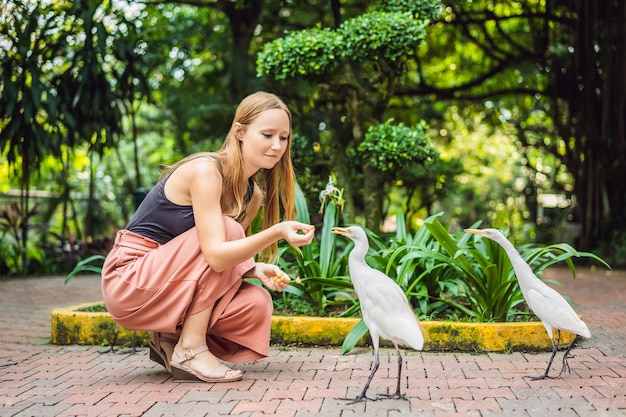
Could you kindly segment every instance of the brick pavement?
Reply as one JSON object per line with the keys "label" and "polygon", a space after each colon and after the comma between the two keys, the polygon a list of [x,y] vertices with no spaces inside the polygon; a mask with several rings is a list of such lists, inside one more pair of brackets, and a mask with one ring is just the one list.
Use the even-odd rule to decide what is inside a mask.
{"label": "brick pavement", "polygon": [[[242,381],[220,384],[192,383],[173,383],[161,367],[148,360],[146,348],[134,353],[111,354],[96,346],[50,346],[50,312],[55,307],[102,300],[98,278],[93,276],[76,277],[65,287],[61,277],[2,280],[0,287],[0,416],[217,416],[221,415],[301,417],[314,416],[344,417],[349,416],[482,416],[532,417],[553,416],[609,417],[626,415],[626,271],[610,271],[579,268],[576,280],[572,280],[568,270],[551,268],[544,276],[562,282],[561,292],[571,297],[592,331],[592,338],[583,342],[570,361],[572,373],[561,379],[531,381],[524,376],[542,373],[550,353],[441,353],[404,351],[406,366],[402,382],[408,400],[367,401],[351,405],[337,398],[357,395],[369,374],[373,355],[371,349],[359,348],[342,357],[338,348],[290,347],[273,346],[269,359],[235,366],[246,371]],[[393,349],[381,349],[381,366],[372,383],[370,394],[386,393],[395,388],[396,357]],[[560,369],[560,354],[555,362]]]}

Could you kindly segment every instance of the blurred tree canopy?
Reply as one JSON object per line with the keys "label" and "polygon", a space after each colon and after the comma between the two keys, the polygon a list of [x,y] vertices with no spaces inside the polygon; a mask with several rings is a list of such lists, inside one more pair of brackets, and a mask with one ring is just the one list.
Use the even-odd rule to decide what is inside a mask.
{"label": "blurred tree canopy", "polygon": [[[552,2],[530,1],[503,2],[481,1],[450,1],[441,22],[434,25],[416,64],[418,82],[400,93],[408,97],[432,95],[436,100],[474,106],[476,111],[486,114],[485,121],[495,126],[505,123],[513,129],[530,179],[536,189],[540,177],[549,179],[554,190],[565,192],[575,199],[573,218],[582,225],[579,246],[590,248],[626,230],[625,193],[620,162],[626,155],[625,104],[626,80],[626,39],[621,28],[626,22],[626,7],[623,1],[611,0],[601,3],[590,0],[576,1],[561,0]],[[560,182],[558,175],[560,168],[572,176],[571,184]]]}
{"label": "blurred tree canopy", "polygon": [[[27,1],[8,2],[3,6],[0,33],[1,50],[0,119],[0,150],[20,182],[19,210],[24,213],[31,213],[29,194],[32,185],[31,174],[38,171],[45,157],[51,156],[61,162],[62,194],[67,198],[71,190],[67,172],[71,164],[71,149],[85,146],[90,154],[101,154],[106,147],[114,146],[114,135],[123,133],[122,118],[135,99],[140,99],[142,92],[147,94],[147,86],[141,77],[137,77],[140,57],[135,50],[134,28],[128,19],[108,3],[87,0],[83,1],[56,1],[51,3]],[[28,232],[31,227],[28,215],[21,223],[17,255],[22,261],[22,269],[26,271]],[[94,235],[93,209],[88,207],[85,217],[85,228],[88,235]],[[92,206],[95,189],[94,177],[90,174],[88,206]]]}
{"label": "blurred tree canopy", "polygon": [[[626,8],[623,1],[565,0],[546,1],[452,0],[438,4],[421,0],[366,1],[334,0],[161,0],[157,1],[103,0],[50,1],[10,0],[0,6],[0,120],[1,190],[21,188],[23,213],[29,213],[29,189],[53,191],[63,208],[57,234],[95,240],[103,225],[122,228],[133,209],[132,192],[154,185],[159,167],[194,151],[217,149],[229,127],[235,106],[244,95],[263,88],[281,95],[294,112],[293,153],[299,180],[313,207],[329,175],[336,176],[349,199],[346,221],[363,221],[376,230],[387,215],[399,210],[417,218],[441,210],[461,225],[483,220],[499,228],[540,223],[538,208],[543,194],[561,194],[572,201],[569,216],[582,227],[578,244],[584,250],[626,244],[625,188],[620,164],[625,156],[625,40]],[[418,139],[425,151],[432,145],[433,154],[411,154],[410,142]],[[24,221],[24,250],[28,223]],[[386,160],[372,156],[384,152]]]}

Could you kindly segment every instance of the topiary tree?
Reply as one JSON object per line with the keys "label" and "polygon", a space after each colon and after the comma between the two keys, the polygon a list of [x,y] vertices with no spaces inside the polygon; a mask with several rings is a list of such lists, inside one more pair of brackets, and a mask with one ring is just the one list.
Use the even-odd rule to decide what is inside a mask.
{"label": "topiary tree", "polygon": [[[257,75],[270,77],[277,81],[303,79],[316,86],[316,96],[336,102],[345,116],[345,133],[333,137],[330,162],[345,193],[347,218],[354,220],[355,196],[362,196],[367,227],[376,232],[380,227],[385,182],[396,177],[395,173],[408,165],[424,163],[437,157],[426,136],[425,125],[419,124],[414,128],[386,121],[385,112],[394,96],[395,88],[409,68],[409,59],[425,38],[427,26],[436,13],[437,6],[431,1],[397,1],[379,2],[362,15],[346,20],[335,29],[319,27],[286,33],[284,37],[265,44],[257,58]],[[362,175],[354,175],[355,170]]]}

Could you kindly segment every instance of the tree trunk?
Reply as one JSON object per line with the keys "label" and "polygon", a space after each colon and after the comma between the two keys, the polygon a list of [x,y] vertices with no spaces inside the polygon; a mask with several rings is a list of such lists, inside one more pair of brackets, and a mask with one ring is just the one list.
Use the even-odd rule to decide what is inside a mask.
{"label": "tree trunk", "polygon": [[355,191],[353,185],[353,181],[351,178],[346,151],[347,146],[344,140],[337,140],[331,141],[332,151],[330,154],[331,161],[331,165],[337,177],[336,187],[343,190],[344,205],[341,216],[345,223],[353,223],[355,218],[354,197]]}
{"label": "tree trunk", "polygon": [[366,224],[366,227],[376,233],[380,232],[382,216],[382,203],[384,195],[384,180],[380,172],[368,165],[364,165],[364,212]]}
{"label": "tree trunk", "polygon": [[230,22],[233,46],[231,61],[230,65],[231,77],[230,87],[231,89],[231,99],[234,104],[242,99],[247,92],[250,81],[256,79],[251,65],[249,52],[251,42],[263,8],[263,1],[255,0],[240,2],[221,2],[217,4],[227,16]]}
{"label": "tree trunk", "polygon": [[626,94],[626,63],[625,42],[622,29],[626,23],[626,8],[623,2],[617,0],[599,3],[594,0],[586,0],[578,3],[573,71],[568,80],[569,86],[568,102],[570,123],[560,135],[564,138],[574,138],[575,144],[574,151],[570,153],[567,163],[575,179],[574,193],[577,198],[578,208],[577,212],[582,228],[579,245],[582,250],[594,249],[599,241],[608,241],[615,230],[624,230],[626,223],[624,211],[626,188],[620,163],[626,156],[626,139],[624,125],[626,118],[626,108],[624,98]]}

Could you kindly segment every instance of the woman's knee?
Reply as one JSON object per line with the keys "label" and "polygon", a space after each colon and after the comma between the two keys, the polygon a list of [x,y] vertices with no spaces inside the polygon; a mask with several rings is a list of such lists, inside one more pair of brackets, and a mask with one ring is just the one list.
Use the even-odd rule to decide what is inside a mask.
{"label": "woman's knee", "polygon": [[273,312],[273,304],[271,296],[267,290],[257,285],[244,282],[242,285],[243,289],[246,293],[246,299],[249,305],[250,310],[253,311],[255,316],[262,320],[270,319]]}

